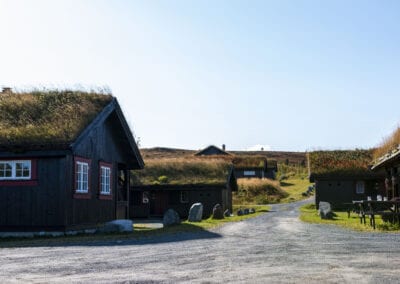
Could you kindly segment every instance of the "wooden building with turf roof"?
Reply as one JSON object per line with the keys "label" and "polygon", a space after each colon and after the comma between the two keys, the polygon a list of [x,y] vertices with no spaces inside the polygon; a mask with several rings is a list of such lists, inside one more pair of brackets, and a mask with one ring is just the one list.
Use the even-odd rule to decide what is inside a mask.
{"label": "wooden building with turf roof", "polygon": [[94,226],[110,220],[129,218],[129,185],[130,171],[143,168],[144,164],[133,136],[116,99],[110,95],[77,91],[38,91],[23,93],[14,93],[9,89],[4,89],[0,96],[0,231],[58,231],[77,230]]}
{"label": "wooden building with turf roof", "polygon": [[375,200],[377,195],[384,195],[384,185],[383,183],[384,173],[380,171],[376,172],[371,172],[372,156],[372,150],[341,150],[339,151],[316,151],[308,153],[308,160],[310,176],[310,182],[315,182],[315,203],[318,209],[319,201],[329,202],[335,208],[343,207],[345,203],[350,203],[354,200],[366,200],[368,196]]}
{"label": "wooden building with turf roof", "polygon": [[186,218],[192,204],[199,202],[203,203],[203,218],[211,216],[214,205],[220,204],[224,210],[229,209],[232,213],[232,191],[237,191],[237,184],[232,165],[229,159],[217,159],[194,157],[189,158],[175,158],[153,159],[146,160],[146,168],[141,171],[133,172],[132,175],[130,207],[132,208],[130,218],[136,218],[162,216],[167,209],[171,208],[178,212],[181,218]]}
{"label": "wooden building with turf roof", "polygon": [[275,179],[276,174],[277,170],[277,162],[274,160],[269,160],[263,156],[236,156],[233,160],[235,174],[237,178],[260,178],[260,179],[264,178]]}

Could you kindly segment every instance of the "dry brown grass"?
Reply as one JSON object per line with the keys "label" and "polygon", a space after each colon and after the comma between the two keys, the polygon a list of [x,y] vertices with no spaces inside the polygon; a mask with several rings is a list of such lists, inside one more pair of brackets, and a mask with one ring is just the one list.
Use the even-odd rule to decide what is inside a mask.
{"label": "dry brown grass", "polygon": [[238,192],[233,194],[234,204],[260,204],[275,203],[288,195],[281,187],[279,181],[272,180],[268,179],[260,179],[256,178],[246,179],[240,178],[242,179],[238,179]]}
{"label": "dry brown grass", "polygon": [[374,159],[378,159],[378,158],[383,156],[395,149],[400,145],[400,127],[398,126],[392,133],[392,134],[385,138],[383,140],[379,146],[374,150],[373,155]]}
{"label": "dry brown grass", "polygon": [[227,183],[228,178],[231,168],[231,164],[229,160],[220,158],[216,159],[191,157],[189,158],[172,158],[150,159],[145,160],[146,165],[144,170],[132,172],[133,178],[133,183],[137,185],[166,184],[174,184],[178,185],[183,184],[214,184],[223,185]]}

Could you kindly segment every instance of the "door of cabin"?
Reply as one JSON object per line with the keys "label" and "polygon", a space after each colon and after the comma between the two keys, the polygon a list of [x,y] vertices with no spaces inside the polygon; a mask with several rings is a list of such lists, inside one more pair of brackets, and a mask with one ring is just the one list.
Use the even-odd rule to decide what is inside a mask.
{"label": "door of cabin", "polygon": [[129,213],[129,172],[127,169],[126,165],[122,164],[118,164],[117,182],[116,201],[116,219],[128,219]]}
{"label": "door of cabin", "polygon": [[153,216],[163,216],[163,215],[168,208],[169,199],[168,196],[168,192],[161,191],[159,192],[152,192],[150,198],[150,215]]}

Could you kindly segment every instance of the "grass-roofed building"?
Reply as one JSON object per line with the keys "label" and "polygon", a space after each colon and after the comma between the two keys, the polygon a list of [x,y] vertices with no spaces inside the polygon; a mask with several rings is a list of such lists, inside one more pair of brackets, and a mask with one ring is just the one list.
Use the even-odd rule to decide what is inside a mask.
{"label": "grass-roofed building", "polygon": [[354,200],[358,200],[367,199],[367,195],[374,199],[379,194],[383,194],[383,179],[384,174],[380,172],[375,173],[370,170],[370,166],[372,162],[372,150],[351,150],[345,151],[342,150],[338,151],[317,151],[308,153],[310,177],[310,182],[315,182],[316,188],[315,201],[317,208],[320,201],[330,202],[334,208],[342,207],[344,203],[350,203]]}
{"label": "grass-roofed building", "polygon": [[200,202],[204,205],[203,214],[204,218],[210,216],[214,205],[221,204],[224,210],[229,209],[232,213],[232,191],[237,191],[237,185],[231,163],[229,159],[217,159],[192,157],[190,158],[175,158],[153,159],[146,160],[146,167],[143,171],[132,172],[131,201],[130,199],[132,209],[130,217],[135,218],[157,216],[162,216],[167,209],[171,208],[178,212],[181,218],[186,218],[192,203]]}
{"label": "grass-roofed building", "polygon": [[0,95],[0,231],[33,231],[37,230],[62,231],[91,227],[97,224],[115,219],[128,217],[129,179],[130,170],[143,168],[144,164],[132,134],[116,99],[109,94],[105,94],[77,91],[37,91],[21,93],[15,93],[5,88]]}
{"label": "grass-roofed building", "polygon": [[385,196],[390,200],[394,199],[396,200],[400,200],[400,191],[399,187],[400,181],[400,127],[398,127],[391,135],[384,140],[380,146],[375,149],[374,153],[374,164],[372,168],[374,172],[384,171],[386,173],[385,184]]}
{"label": "grass-roofed building", "polygon": [[233,160],[235,170],[235,174],[237,178],[264,178],[275,179],[276,174],[277,170],[277,162],[274,160],[267,160],[267,158],[263,156],[236,156]]}

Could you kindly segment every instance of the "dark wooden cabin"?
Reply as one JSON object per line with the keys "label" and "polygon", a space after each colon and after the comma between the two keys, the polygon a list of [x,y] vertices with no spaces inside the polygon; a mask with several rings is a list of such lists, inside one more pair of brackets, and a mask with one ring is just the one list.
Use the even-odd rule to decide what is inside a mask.
{"label": "dark wooden cabin", "polygon": [[385,190],[384,195],[390,200],[400,200],[400,191],[399,187],[400,181],[400,148],[396,147],[394,150],[379,158],[377,160],[372,168],[373,172],[379,172],[384,171],[385,175],[383,179],[384,180]]}
{"label": "dark wooden cabin", "polygon": [[233,159],[235,174],[236,178],[258,178],[262,179],[263,178],[275,179],[276,174],[277,170],[277,162],[273,160],[267,160],[267,158],[262,156],[238,156]]}
{"label": "dark wooden cabin", "polygon": [[312,152],[308,155],[310,171],[310,182],[315,182],[315,202],[317,209],[320,201],[329,202],[334,209],[345,207],[354,200],[365,200],[369,197],[375,200],[377,195],[383,195],[384,191],[384,186],[382,181],[383,173],[379,172],[374,173],[370,169],[370,165],[372,161],[372,151],[368,150],[356,150],[352,151],[318,151]]}
{"label": "dark wooden cabin", "polygon": [[213,145],[211,145],[199,151],[194,154],[196,156],[204,156],[221,155],[230,155],[229,153],[225,151],[225,145],[222,145],[222,149],[219,148]]}
{"label": "dark wooden cabin", "polygon": [[130,171],[143,168],[144,164],[133,136],[116,99],[109,95],[82,92],[54,91],[23,93],[18,94],[7,91],[0,94],[0,231],[63,231],[84,229],[115,219],[124,219],[129,217],[129,190]]}
{"label": "dark wooden cabin", "polygon": [[224,210],[229,209],[232,213],[232,191],[237,191],[237,185],[231,163],[224,160],[192,158],[193,159],[164,159],[146,160],[146,169],[142,171],[133,173],[130,204],[132,208],[130,218],[137,218],[162,216],[167,209],[171,208],[178,212],[181,218],[186,218],[192,204],[199,202],[203,203],[203,217],[206,218],[210,216],[214,205],[221,204]]}

